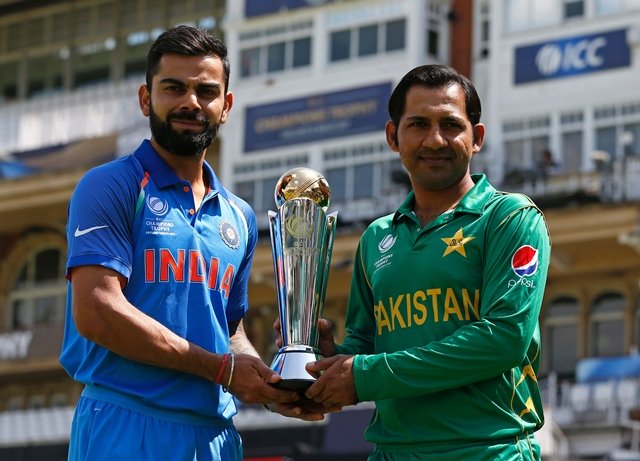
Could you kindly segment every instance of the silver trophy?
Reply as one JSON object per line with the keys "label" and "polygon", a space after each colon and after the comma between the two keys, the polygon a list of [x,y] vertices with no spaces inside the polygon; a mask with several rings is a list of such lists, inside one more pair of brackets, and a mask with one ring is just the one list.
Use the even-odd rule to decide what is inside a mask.
{"label": "silver trophy", "polygon": [[303,390],[310,386],[316,379],[305,370],[306,363],[323,358],[318,348],[319,335],[317,325],[323,309],[334,237],[337,213],[325,214],[330,202],[330,188],[323,175],[312,169],[301,167],[286,172],[277,182],[275,190],[275,199],[278,211],[268,211],[277,297],[282,339],[282,346],[275,356],[271,368],[283,377],[275,386],[285,389]]}

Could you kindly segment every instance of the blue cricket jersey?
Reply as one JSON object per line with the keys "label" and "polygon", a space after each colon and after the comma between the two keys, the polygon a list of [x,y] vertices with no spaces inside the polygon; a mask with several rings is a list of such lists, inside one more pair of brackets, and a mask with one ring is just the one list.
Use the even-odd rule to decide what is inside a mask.
{"label": "blue cricket jersey", "polygon": [[[248,306],[247,295],[249,272],[257,239],[255,215],[248,204],[225,189],[220,183],[211,167],[205,161],[205,173],[209,178],[210,190],[196,212],[190,183],[179,178],[145,140],[133,154],[90,170],[79,182],[69,204],[67,274],[71,278],[74,266],[100,265],[117,271],[129,280],[123,292],[133,305],[180,336],[211,352],[222,353],[229,351],[228,320],[238,320],[245,316]],[[213,383],[197,376],[128,360],[80,336],[76,329],[71,310],[71,283],[69,283],[64,337],[60,362],[74,379],[88,385],[117,392],[149,406],[216,418],[227,423],[237,411],[232,396]]]}

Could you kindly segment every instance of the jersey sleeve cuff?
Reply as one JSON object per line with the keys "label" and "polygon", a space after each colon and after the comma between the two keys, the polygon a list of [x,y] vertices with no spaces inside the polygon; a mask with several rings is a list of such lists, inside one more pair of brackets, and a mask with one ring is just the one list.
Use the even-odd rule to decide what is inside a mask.
{"label": "jersey sleeve cuff", "polygon": [[371,390],[377,385],[379,385],[377,381],[366,376],[366,358],[372,356],[360,355],[355,355],[354,358],[352,371],[354,379],[354,383],[358,400],[359,401],[366,401],[375,400]]}
{"label": "jersey sleeve cuff", "polygon": [[79,255],[72,258],[67,262],[67,270],[66,275],[67,279],[70,279],[70,274],[73,268],[81,266],[89,266],[87,265],[101,266],[115,271],[119,273],[127,279],[131,276],[131,268],[122,261],[105,256],[93,254],[86,254],[84,255]]}

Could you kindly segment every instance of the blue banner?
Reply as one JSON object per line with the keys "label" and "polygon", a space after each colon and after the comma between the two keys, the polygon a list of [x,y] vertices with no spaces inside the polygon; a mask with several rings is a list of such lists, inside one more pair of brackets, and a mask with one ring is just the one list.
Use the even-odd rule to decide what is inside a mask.
{"label": "blue banner", "polygon": [[372,86],[310,96],[303,98],[277,102],[262,106],[248,107],[245,114],[245,126],[244,151],[247,152],[326,139],[356,135],[362,133],[376,131],[383,132],[388,118],[386,107],[387,100],[391,92],[391,82]]}
{"label": "blue banner", "polygon": [[333,0],[245,0],[245,17],[250,17],[268,14],[277,13],[284,10],[288,10],[306,7],[310,7],[332,2]]}
{"label": "blue banner", "polygon": [[640,355],[631,355],[627,356],[601,357],[586,358],[579,361],[576,370],[576,381],[582,383],[590,383],[600,381],[606,381],[614,379],[636,378],[640,377]]}
{"label": "blue banner", "polygon": [[626,39],[627,31],[623,29],[607,32],[573,37],[516,48],[515,53],[515,84],[519,84],[536,81],[569,77],[583,74],[587,74],[615,68],[631,66],[630,49]]}

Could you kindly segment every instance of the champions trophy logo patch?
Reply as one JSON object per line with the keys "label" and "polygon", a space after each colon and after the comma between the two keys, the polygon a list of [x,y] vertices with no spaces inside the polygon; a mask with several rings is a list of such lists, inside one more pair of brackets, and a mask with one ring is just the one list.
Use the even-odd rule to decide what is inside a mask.
{"label": "champions trophy logo patch", "polygon": [[147,197],[146,203],[148,207],[151,212],[157,216],[164,216],[168,211],[169,207],[168,202],[157,197],[150,196]]}
{"label": "champions trophy logo patch", "polygon": [[223,221],[219,227],[219,232],[222,239],[226,245],[233,249],[237,249],[239,246],[239,236],[237,231],[234,226],[227,221]]}
{"label": "champions trophy logo patch", "polygon": [[388,251],[392,248],[396,241],[397,237],[393,235],[388,235],[379,243],[378,248],[378,249],[381,253],[385,253]]}
{"label": "champions trophy logo patch", "polygon": [[523,245],[515,251],[511,261],[512,270],[520,277],[529,276],[535,274],[538,268],[538,250],[529,245]]}

